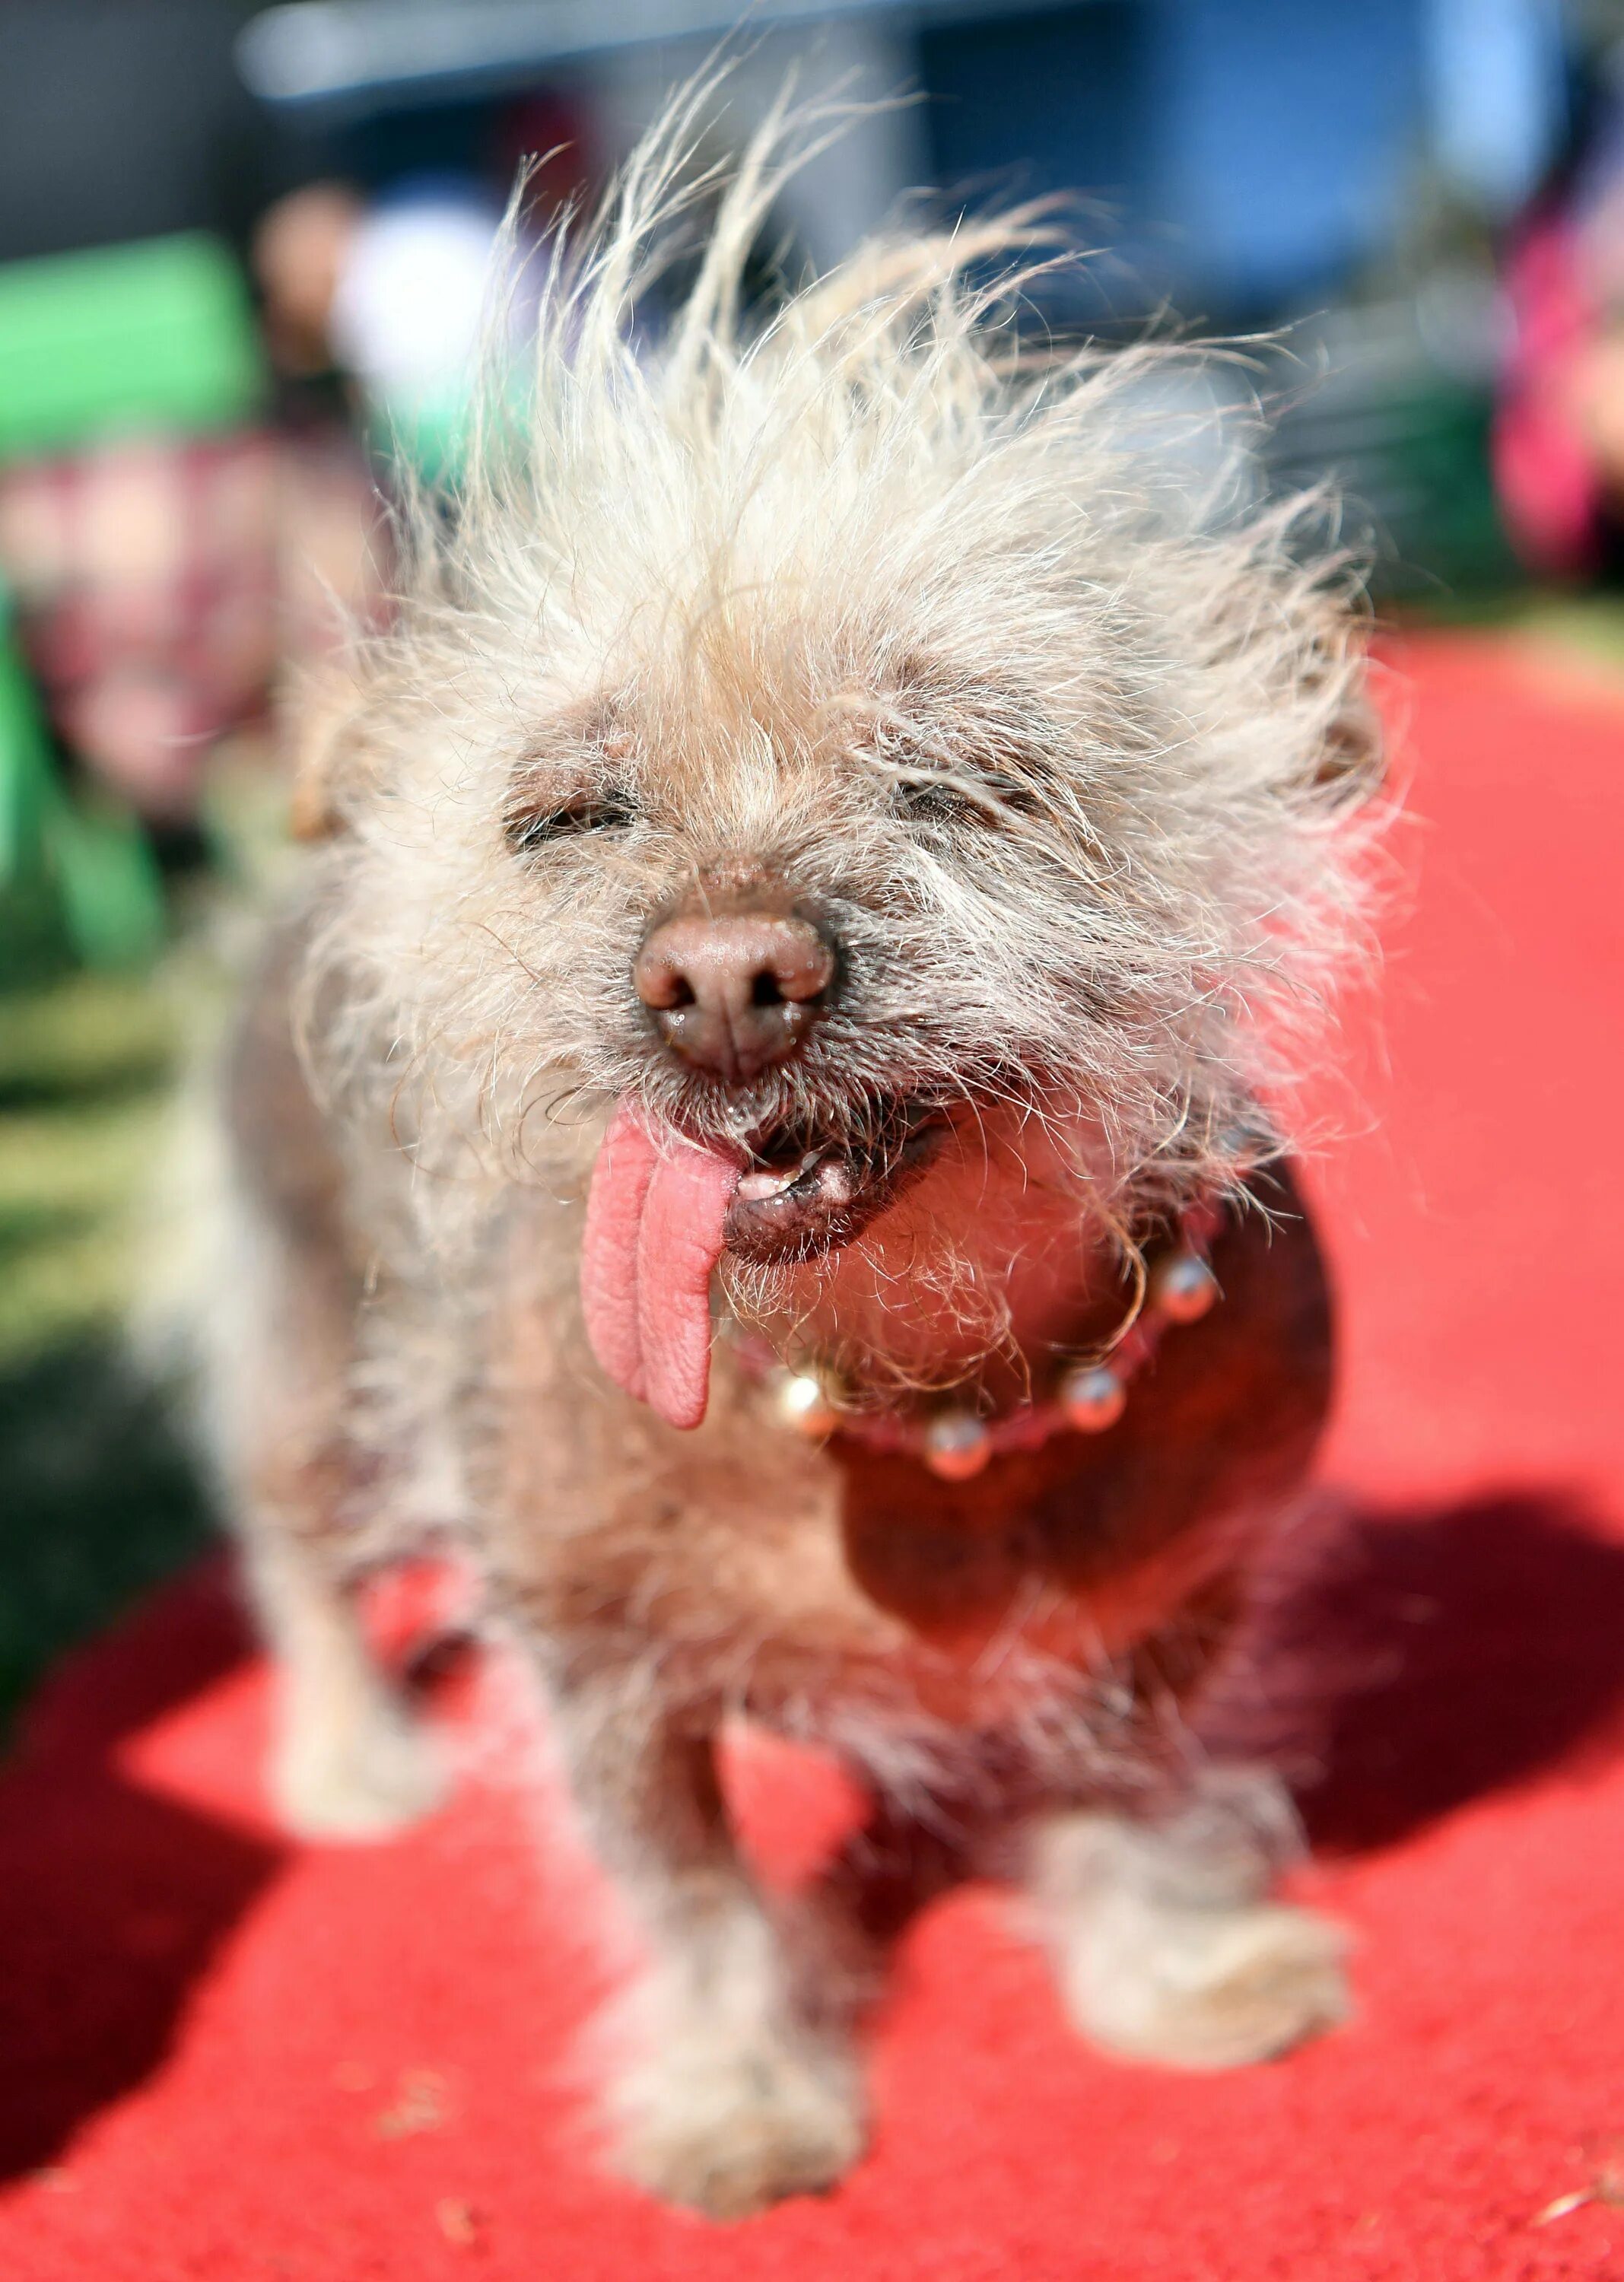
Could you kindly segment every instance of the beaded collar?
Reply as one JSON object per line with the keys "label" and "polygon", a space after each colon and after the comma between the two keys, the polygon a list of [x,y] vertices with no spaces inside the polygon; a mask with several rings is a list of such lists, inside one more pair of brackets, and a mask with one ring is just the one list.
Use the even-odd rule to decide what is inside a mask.
{"label": "beaded collar", "polygon": [[1201,1319],[1222,1295],[1207,1255],[1224,1220],[1220,1207],[1209,1202],[1188,1209],[1179,1217],[1177,1241],[1148,1268],[1143,1308],[1104,1360],[1076,1360],[1061,1365],[1047,1399],[1028,1401],[1004,1416],[987,1419],[963,1404],[944,1403],[923,1416],[869,1415],[843,1409],[831,1381],[813,1370],[791,1371],[753,1339],[742,1343],[740,1353],[746,1368],[769,1380],[781,1422],[811,1440],[849,1439],[876,1451],[913,1457],[944,1481],[964,1481],[978,1475],[995,1455],[1037,1449],[1060,1432],[1100,1433],[1115,1424],[1125,1409],[1131,1380],[1154,1355],[1166,1330]]}

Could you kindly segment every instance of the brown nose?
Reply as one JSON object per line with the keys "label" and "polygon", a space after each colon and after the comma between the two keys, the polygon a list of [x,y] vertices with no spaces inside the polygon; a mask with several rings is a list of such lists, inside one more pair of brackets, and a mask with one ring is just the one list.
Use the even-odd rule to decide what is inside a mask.
{"label": "brown nose", "polygon": [[633,983],[669,1047],[684,1060],[729,1084],[749,1083],[794,1054],[826,1009],[836,967],[833,951],[810,920],[797,915],[738,912],[721,914],[688,912],[666,920],[651,929],[633,962]]}

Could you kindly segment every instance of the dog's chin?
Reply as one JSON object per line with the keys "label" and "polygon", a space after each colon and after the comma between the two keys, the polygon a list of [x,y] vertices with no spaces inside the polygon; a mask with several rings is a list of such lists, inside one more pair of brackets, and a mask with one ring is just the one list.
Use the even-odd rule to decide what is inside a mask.
{"label": "dog's chin", "polygon": [[763,1267],[816,1261],[837,1251],[869,1227],[919,1177],[943,1145],[949,1129],[945,1115],[899,1101],[877,1122],[882,1137],[867,1142],[820,1137],[813,1130],[785,1129],[759,1137],[752,1146],[753,1163],[741,1177],[724,1223],[724,1245],[735,1260]]}

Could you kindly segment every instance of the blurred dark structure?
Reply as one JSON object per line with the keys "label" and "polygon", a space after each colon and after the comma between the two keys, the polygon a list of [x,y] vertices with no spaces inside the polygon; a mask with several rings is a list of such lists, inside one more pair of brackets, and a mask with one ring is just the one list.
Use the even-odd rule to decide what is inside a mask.
{"label": "blurred dark structure", "polygon": [[0,262],[206,229],[245,246],[257,213],[282,184],[277,166],[287,139],[242,82],[233,43],[253,12],[246,0],[9,0],[0,13]]}

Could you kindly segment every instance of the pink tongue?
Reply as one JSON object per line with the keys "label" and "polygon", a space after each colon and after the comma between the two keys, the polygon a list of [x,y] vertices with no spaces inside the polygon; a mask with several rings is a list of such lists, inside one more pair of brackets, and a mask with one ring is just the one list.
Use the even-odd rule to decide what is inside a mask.
{"label": "pink tongue", "polygon": [[582,1298],[588,1336],[600,1365],[625,1391],[647,1402],[673,1428],[695,1428],[706,1411],[711,1346],[709,1279],[723,1248],[723,1225],[741,1168],[729,1158],[669,1135],[657,1140],[624,1103],[612,1118],[594,1167],[587,1211],[581,1267]]}

